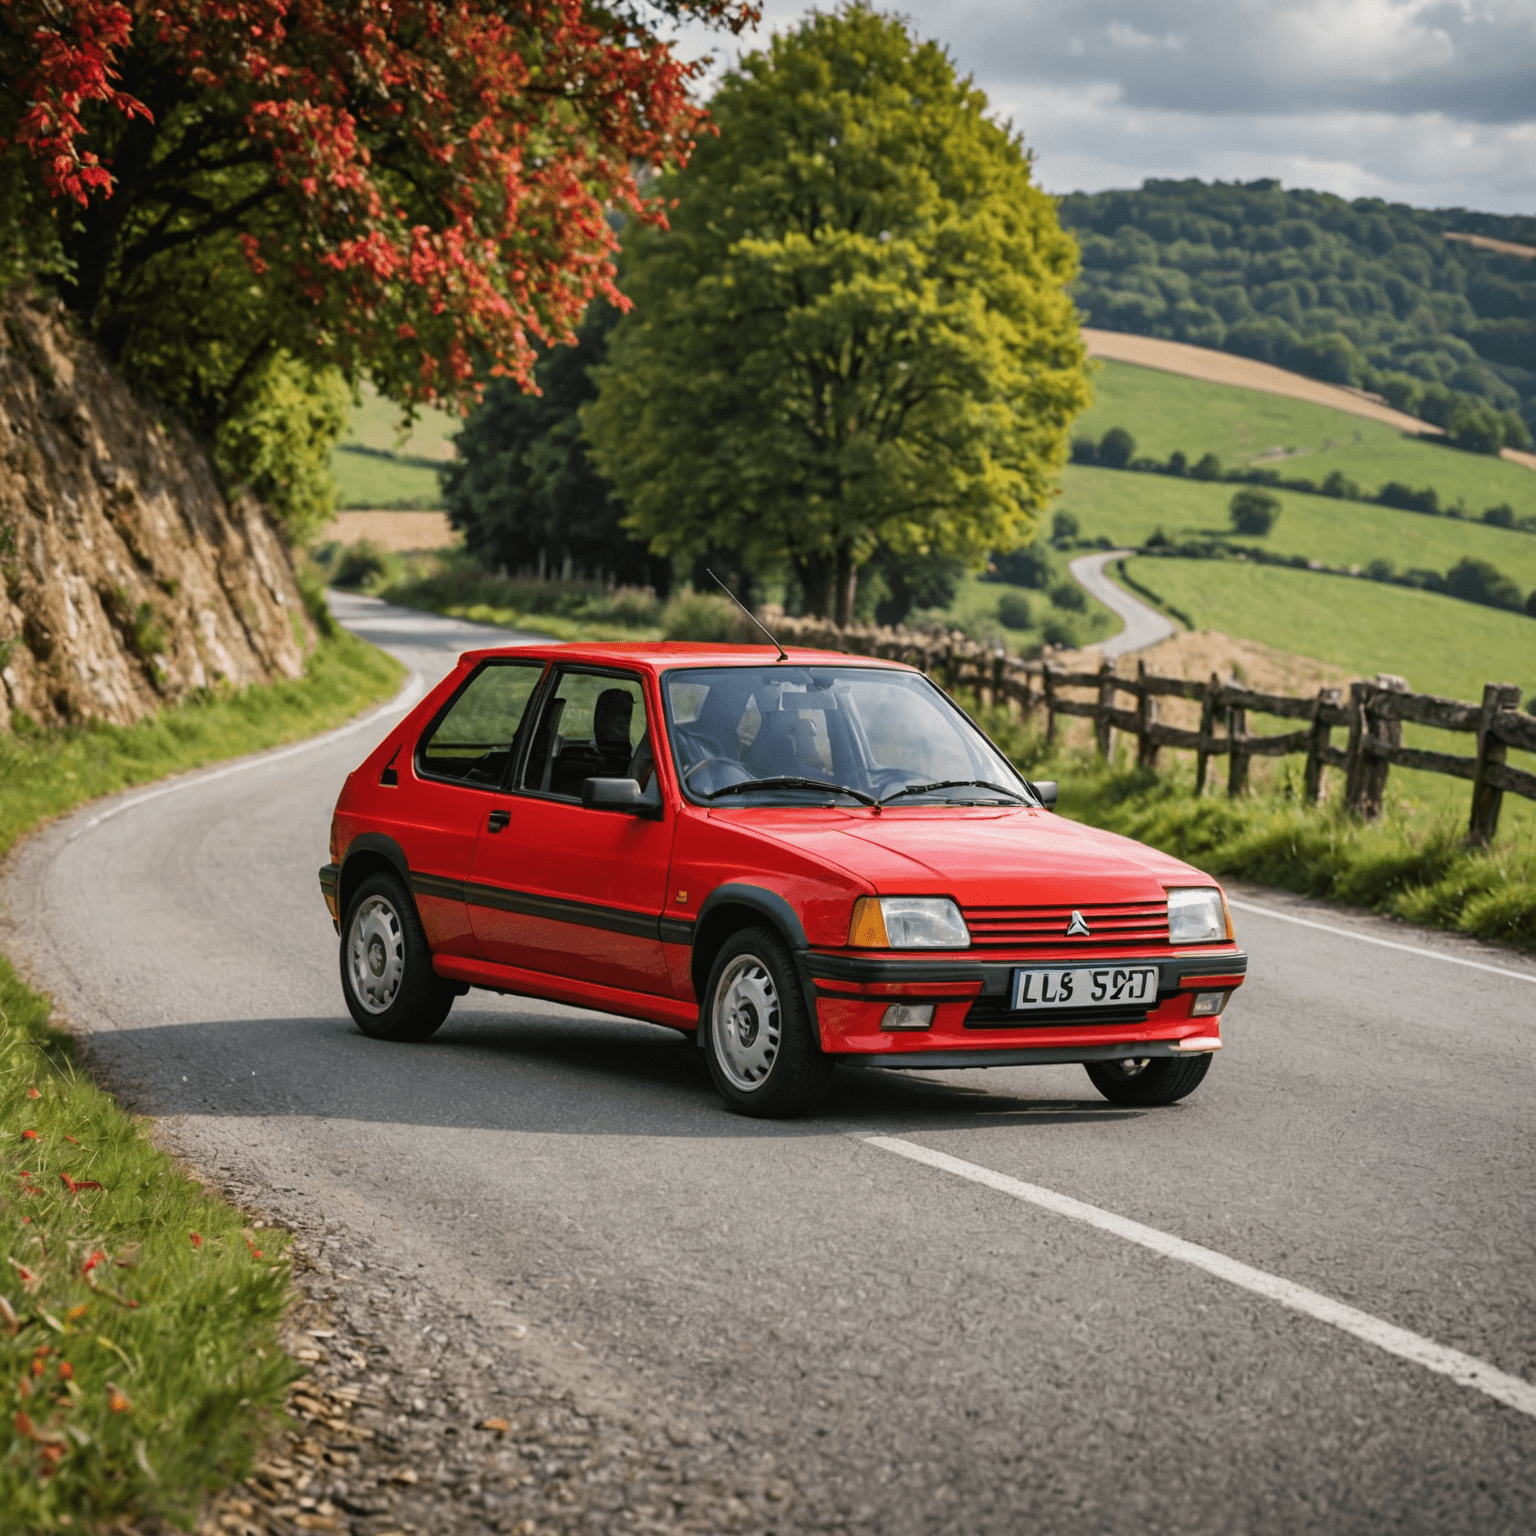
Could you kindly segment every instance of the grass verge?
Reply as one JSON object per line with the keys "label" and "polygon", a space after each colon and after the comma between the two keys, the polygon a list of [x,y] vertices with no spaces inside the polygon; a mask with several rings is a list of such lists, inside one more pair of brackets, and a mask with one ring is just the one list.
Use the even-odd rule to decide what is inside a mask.
{"label": "grass verge", "polygon": [[[6,1249],[0,1289],[0,1521],[5,1530],[48,1531],[152,1513],[186,1523],[205,1491],[248,1475],[263,1426],[280,1408],[285,1387],[301,1372],[278,1345],[277,1326],[290,1297],[285,1237],[248,1228],[239,1212],[202,1192],[82,1070],[68,1038],[49,1026],[49,1001],[28,989],[0,956],[0,1237]],[[322,641],[299,682],[209,693],[130,727],[95,726],[27,737],[0,737],[0,854],[36,823],[92,798],[182,770],[317,734],[394,692],[404,674],[397,662],[352,636],[338,633]]]}
{"label": "grass verge", "polygon": [[1488,851],[1473,850],[1464,843],[1465,817],[1430,811],[1402,796],[1392,796],[1380,820],[1367,823],[1344,811],[1335,799],[1316,808],[1298,802],[1291,779],[1235,802],[1221,793],[1195,798],[1192,766],[1180,763],[1162,772],[1108,767],[1090,751],[1050,751],[1037,730],[1023,726],[1004,710],[979,708],[976,718],[1029,777],[1060,781],[1059,813],[1158,847],[1209,872],[1336,901],[1536,952],[1536,841],[1527,835],[1502,835]]}

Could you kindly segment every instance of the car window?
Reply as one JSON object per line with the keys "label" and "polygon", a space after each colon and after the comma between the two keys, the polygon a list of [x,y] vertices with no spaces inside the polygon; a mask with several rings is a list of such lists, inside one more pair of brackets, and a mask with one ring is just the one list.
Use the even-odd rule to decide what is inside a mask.
{"label": "car window", "polygon": [[563,670],[545,696],[521,782],[525,790],[579,800],[585,778],[636,778],[649,797],[658,797],[642,687],[633,675]]}
{"label": "car window", "polygon": [[[917,674],[875,668],[831,667],[802,668],[781,666],[684,670],[667,674],[664,685],[678,770],[694,798],[748,797],[753,781],[804,777],[882,799],[900,791],[905,802],[917,803],[923,798],[998,800],[985,785],[1000,785],[1007,799],[1029,796],[1017,773],[937,688]],[[815,791],[783,789],[775,792],[805,795]],[[926,785],[944,785],[943,790],[919,791]]]}
{"label": "car window", "polygon": [[473,676],[423,738],[417,750],[417,773],[483,787],[497,788],[503,781],[526,710],[543,672],[543,662],[492,662],[485,663]]}

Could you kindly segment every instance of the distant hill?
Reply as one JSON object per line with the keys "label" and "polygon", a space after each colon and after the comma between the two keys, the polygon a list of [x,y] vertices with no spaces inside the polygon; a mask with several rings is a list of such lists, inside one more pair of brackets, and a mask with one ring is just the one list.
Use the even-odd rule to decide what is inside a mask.
{"label": "distant hill", "polygon": [[[1536,247],[1536,217],[1504,217],[1461,210],[1421,210],[1371,199],[1345,200],[1330,194],[1284,189],[1273,179],[1240,184],[1150,180],[1140,190],[1067,195],[1060,216],[1082,245],[1084,272],[1074,294],[1090,326],[1193,343],[1273,363],[1323,380],[1377,391],[1398,408],[1445,426],[1462,396],[1517,413],[1536,431],[1536,261],[1507,247]],[[1447,233],[1481,236],[1477,241],[1446,239]]]}

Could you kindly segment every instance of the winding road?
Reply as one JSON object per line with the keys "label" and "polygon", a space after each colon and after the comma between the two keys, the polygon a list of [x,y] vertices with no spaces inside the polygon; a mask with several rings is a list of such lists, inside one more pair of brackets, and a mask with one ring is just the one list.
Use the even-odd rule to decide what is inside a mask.
{"label": "winding road", "polygon": [[1105,567],[1113,561],[1133,552],[1122,549],[1080,556],[1071,561],[1068,568],[1073,579],[1091,595],[1120,617],[1124,626],[1119,633],[1100,643],[1098,647],[1106,660],[1144,650],[1175,634],[1177,630],[1172,621],[1113,581],[1105,573]]}
{"label": "winding road", "polygon": [[[1536,962],[1486,947],[1256,890],[1234,892],[1251,976],[1227,1016],[1227,1045],[1199,1093],[1171,1109],[1129,1112],[1101,1102],[1077,1067],[920,1075],[845,1070],[818,1118],[786,1125],[743,1121],[722,1109],[691,1043],[660,1028],[547,1004],[469,994],[429,1044],[390,1047],[359,1036],[340,1002],[334,936],[315,882],[338,784],[394,714],[343,734],[82,810],[21,844],[0,873],[0,945],[50,990],[124,1095],[199,1167],[230,1169],[273,1210],[358,1235],[467,1313],[483,1315],[499,1295],[530,1367],[554,1375],[579,1365],[587,1385],[716,1438],[751,1476],[774,1468],[772,1529],[877,1532],[1531,1532],[1536,1512]],[[349,597],[339,615],[432,681],[486,631]],[[634,1529],[615,1514],[592,1530]]]}

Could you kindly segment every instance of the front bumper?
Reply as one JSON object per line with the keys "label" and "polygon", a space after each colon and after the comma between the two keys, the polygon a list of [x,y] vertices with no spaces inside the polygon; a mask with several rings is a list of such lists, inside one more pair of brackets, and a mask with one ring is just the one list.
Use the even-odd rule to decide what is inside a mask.
{"label": "front bumper", "polygon": [[[1235,991],[1246,974],[1247,956],[1233,946],[1188,953],[1094,956],[1033,955],[1005,961],[898,959],[812,951],[802,953],[802,979],[807,997],[813,998],[823,1051],[847,1061],[896,1067],[950,1067],[1078,1062],[1155,1055],[1181,1055],[1220,1048],[1220,1016],[1190,1016],[1197,991]],[[1118,966],[1158,966],[1158,990],[1153,1004],[1119,1010],[1087,1009],[1010,1014],[1007,1000],[1013,972],[1021,967]],[[933,1024],[924,1030],[885,1030],[880,1027],[887,1007],[894,1003],[933,1004]]]}

